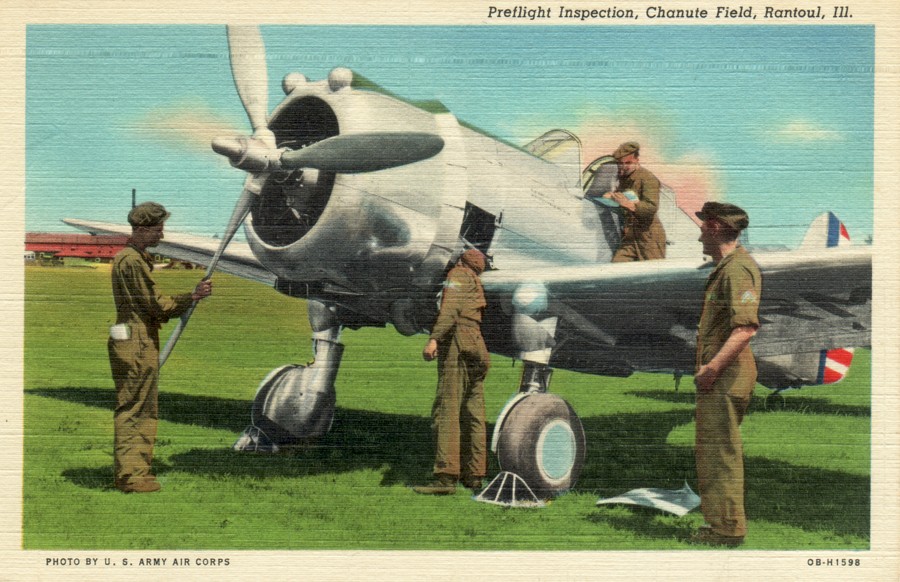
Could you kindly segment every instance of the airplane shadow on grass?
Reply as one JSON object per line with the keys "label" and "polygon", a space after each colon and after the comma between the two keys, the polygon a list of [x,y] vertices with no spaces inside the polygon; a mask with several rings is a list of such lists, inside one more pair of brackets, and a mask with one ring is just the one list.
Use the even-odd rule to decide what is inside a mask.
{"label": "airplane shadow on grass", "polygon": [[[793,390],[787,397],[783,396],[781,400],[777,400],[775,404],[768,403],[766,397],[754,395],[748,409],[748,416],[755,413],[778,412],[796,412],[808,414],[816,414],[871,417],[871,407],[835,404],[822,398],[798,396]],[[626,395],[672,403],[695,404],[695,394],[692,389],[688,391],[679,392],[660,390],[626,392]]]}
{"label": "airplane shadow on grass", "polygon": [[[670,431],[693,420],[693,411],[675,411],[604,416],[583,419],[588,444],[586,465],[576,489],[598,491],[601,497],[610,497],[634,489],[648,487],[680,489],[686,481],[697,492],[694,452],[692,448],[665,444]],[[812,531],[825,531],[868,539],[870,534],[870,478],[841,472],[801,466],[757,456],[745,458],[746,507],[750,521],[757,519]],[[661,513],[633,507],[627,516],[605,514],[600,510],[588,516],[589,520],[608,523],[614,527],[657,539],[685,538],[689,532],[674,524],[661,524],[657,519]]]}
{"label": "airplane shadow on grass", "polygon": [[[429,476],[433,452],[429,417],[391,414],[338,407],[331,432],[311,445],[292,449],[276,455],[238,453],[228,449],[199,448],[169,456],[169,464],[159,463],[158,472],[180,471],[217,478],[294,478],[370,469],[384,471],[382,486],[416,484]],[[665,443],[672,429],[693,421],[693,409],[669,411],[619,414],[582,418],[587,439],[586,463],[574,492],[612,496],[641,486],[680,489],[687,480],[696,491],[693,449]],[[761,457],[750,457],[745,461],[748,517],[813,531],[829,531],[836,534],[869,538],[870,481],[868,477],[796,465]],[[162,421],[233,431],[236,438],[248,423],[248,401],[162,392],[160,396],[160,412]],[[114,408],[114,393],[108,389],[76,387],[28,390],[29,394],[109,409]],[[659,515],[635,509],[627,518],[591,513],[589,520],[600,521],[653,538],[673,538],[673,533],[652,520]],[[103,488],[110,484],[109,470],[88,468],[68,470],[65,476],[80,486]],[[635,396],[685,403],[693,402],[693,393],[645,392]],[[818,413],[867,415],[869,409],[828,405],[817,401],[815,405]],[[492,455],[489,476],[499,470]],[[765,413],[760,402],[754,402],[754,413]]]}

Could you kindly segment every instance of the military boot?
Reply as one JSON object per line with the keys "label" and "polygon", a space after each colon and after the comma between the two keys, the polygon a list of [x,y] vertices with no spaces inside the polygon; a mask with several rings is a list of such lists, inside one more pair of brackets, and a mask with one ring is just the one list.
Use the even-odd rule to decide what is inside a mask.
{"label": "military boot", "polygon": [[744,536],[729,536],[715,532],[709,525],[703,525],[691,537],[690,542],[697,544],[703,544],[715,546],[726,546],[735,547],[744,543]]}
{"label": "military boot", "polygon": [[464,486],[469,489],[474,493],[480,492],[483,487],[482,478],[480,477],[464,477],[461,481]]}
{"label": "military boot", "polygon": [[116,487],[124,493],[147,493],[159,491],[161,487],[158,481],[152,475],[147,477],[135,479],[117,483]]}
{"label": "military boot", "polygon": [[455,493],[457,480],[455,476],[442,474],[437,474],[435,480],[426,485],[412,487],[416,493],[434,495],[447,495]]}

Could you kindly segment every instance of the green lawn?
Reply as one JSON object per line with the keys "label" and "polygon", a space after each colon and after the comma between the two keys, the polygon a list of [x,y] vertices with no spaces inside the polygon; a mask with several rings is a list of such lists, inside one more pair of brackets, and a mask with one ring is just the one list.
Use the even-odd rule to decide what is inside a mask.
{"label": "green lawn", "polygon": [[[640,487],[680,488],[686,480],[696,491],[693,461],[693,385],[686,377],[677,393],[670,375],[638,374],[623,380],[556,371],[552,389],[570,401],[583,420],[588,439],[587,464],[575,489],[541,509],[506,508],[473,502],[465,489],[445,498],[415,495],[407,486],[429,478],[431,459],[429,416],[436,377],[435,365],[421,361],[422,337],[405,338],[390,328],[344,331],[346,349],[337,382],[338,408],[332,431],[313,448],[270,456],[236,454],[229,448],[249,420],[249,406],[259,382],[274,367],[311,358],[311,341],[304,303],[281,296],[273,290],[226,275],[216,275],[214,296],[201,304],[161,376],[161,419],[155,460],[163,491],[150,495],[124,495],[112,488],[112,410],[114,397],[106,353],[106,338],[114,313],[106,269],[36,268],[26,269],[24,494],[24,547],[28,549],[346,549],[603,550],[696,549],[685,540],[703,519],[696,511],[683,518],[635,507],[595,506],[596,499]],[[867,549],[870,543],[870,354],[858,349],[855,364],[842,384],[786,392],[784,409],[766,410],[763,400],[768,391],[759,387],[744,426],[750,532],[743,549]],[[488,420],[492,421],[517,387],[520,365],[497,356],[486,384]],[[197,271],[159,271],[160,288],[173,292],[189,289],[203,274]]]}

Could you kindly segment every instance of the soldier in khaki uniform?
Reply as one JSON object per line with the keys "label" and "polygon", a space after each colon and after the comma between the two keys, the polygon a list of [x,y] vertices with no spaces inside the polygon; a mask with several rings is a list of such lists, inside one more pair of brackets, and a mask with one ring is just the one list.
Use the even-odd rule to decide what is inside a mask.
{"label": "soldier in khaki uniform", "polygon": [[490,365],[490,358],[480,330],[483,311],[486,305],[483,289],[479,276],[485,270],[485,257],[480,251],[473,249],[465,252],[447,275],[440,310],[429,340],[423,351],[424,360],[430,361],[437,357],[439,378],[432,414],[435,443],[434,483],[414,488],[416,492],[428,494],[449,494],[455,492],[457,480],[470,489],[479,490],[487,469],[486,431],[483,382]]}
{"label": "soldier in khaki uniform", "polygon": [[702,221],[700,241],[706,254],[717,263],[708,278],[698,334],[695,384],[697,388],[696,405],[696,461],[702,510],[706,523],[694,536],[694,541],[711,544],[736,546],[742,543],[745,535],[743,453],[740,425],[748,407],[757,377],[756,363],[749,344],[759,326],[758,310],[762,287],[761,274],[755,261],[737,241],[738,234],[750,223],[747,214],[737,206],[708,201],[697,215]]}
{"label": "soldier in khaki uniform", "polygon": [[[660,182],[652,173],[641,166],[639,159],[639,144],[635,142],[627,142],[620,145],[613,154],[618,166],[619,182],[616,192],[608,192],[603,196],[618,203],[625,213],[621,245],[612,257],[612,262],[628,262],[661,259],[665,259],[666,234],[657,214],[660,196]],[[631,191],[638,197],[637,201],[629,199],[623,192]]]}
{"label": "soldier in khaki uniform", "polygon": [[151,274],[153,267],[152,259],[145,249],[156,245],[163,237],[164,222],[170,215],[162,205],[147,201],[133,208],[127,217],[133,231],[128,244],[114,259],[112,267],[112,286],[117,315],[116,324],[111,331],[108,347],[111,369],[116,388],[117,401],[114,417],[115,440],[114,445],[115,486],[125,492],[151,492],[159,490],[160,486],[150,471],[158,419],[159,330],[162,323],[185,312],[193,303],[211,295],[211,281],[203,281],[190,293],[169,297],[157,292]]}

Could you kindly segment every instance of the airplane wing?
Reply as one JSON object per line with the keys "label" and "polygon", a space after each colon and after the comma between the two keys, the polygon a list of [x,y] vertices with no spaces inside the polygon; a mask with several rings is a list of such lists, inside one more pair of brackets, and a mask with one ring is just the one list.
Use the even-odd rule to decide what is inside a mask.
{"label": "airplane wing", "polygon": [[[693,372],[696,329],[700,316],[705,282],[714,264],[688,260],[667,260],[636,263],[602,264],[486,272],[482,277],[489,306],[485,326],[489,346],[506,355],[516,355],[507,337],[515,304],[523,301],[514,295],[523,288],[536,297],[546,290],[546,311],[535,318],[559,317],[550,365],[589,373],[626,376],[636,370]],[[757,358],[838,348],[870,346],[871,342],[871,246],[853,247],[753,254],[763,274],[763,292],[760,305],[761,327],[752,344]]]}
{"label": "airplane wing", "polygon": [[[159,254],[201,265],[208,266],[221,241],[217,239],[166,231],[165,237],[154,249]],[[218,263],[217,270],[269,285],[273,285],[277,277],[259,263],[245,242],[232,241]],[[92,222],[75,219],[64,219],[63,222],[78,229],[94,234],[105,234],[130,235],[132,229],[129,225],[101,222]]]}

